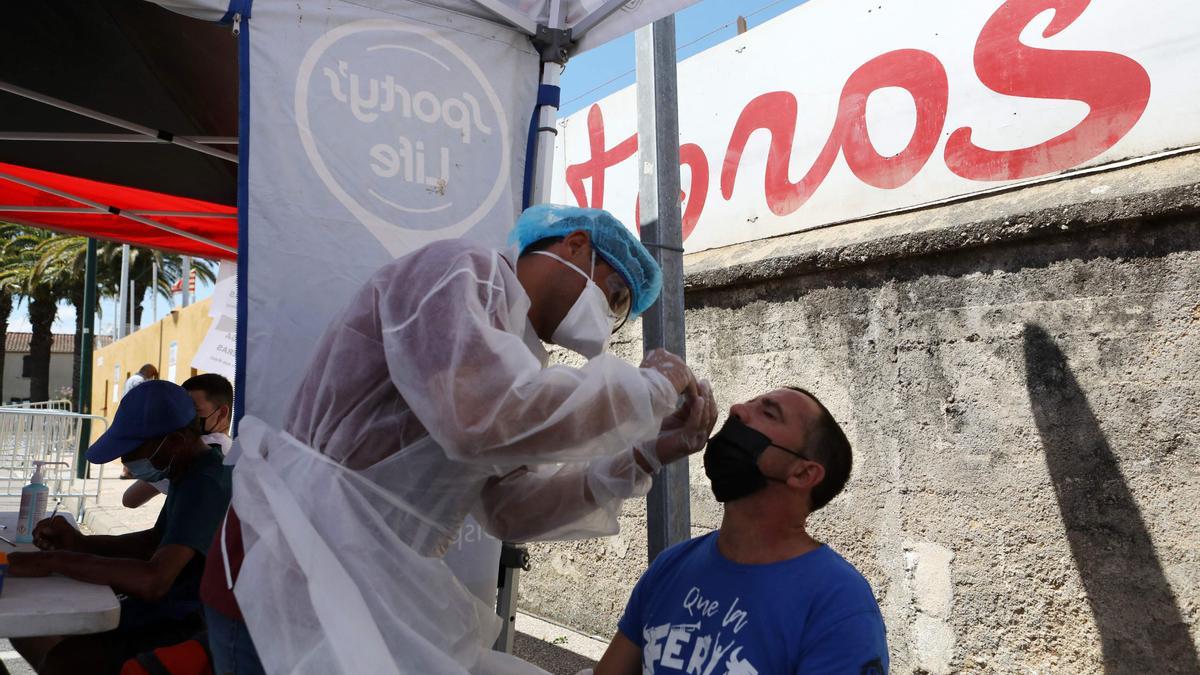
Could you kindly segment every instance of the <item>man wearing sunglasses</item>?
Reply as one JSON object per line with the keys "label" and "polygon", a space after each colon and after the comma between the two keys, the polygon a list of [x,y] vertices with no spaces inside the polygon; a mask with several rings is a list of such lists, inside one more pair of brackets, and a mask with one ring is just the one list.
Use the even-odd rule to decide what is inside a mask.
{"label": "man wearing sunglasses", "polygon": [[[469,240],[437,241],[383,266],[348,303],[320,341],[281,430],[247,417],[239,427],[235,497],[201,587],[217,672],[394,672],[502,672],[492,661],[511,658],[490,650],[500,626],[493,607],[484,606],[457,581],[443,559],[471,515],[495,538],[511,541],[599,536],[616,533],[622,500],[646,494],[656,468],[701,449],[717,417],[708,386],[698,383],[682,360],[661,350],[649,354],[639,368],[604,351],[614,329],[648,309],[661,291],[661,271],[634,234],[604,210],[544,205],[525,210],[516,224],[508,248],[494,249]],[[588,359],[583,365],[551,365],[543,342],[555,343]],[[455,548],[456,561],[471,552],[492,580],[499,561],[481,545],[474,551]],[[348,636],[345,626],[372,626]]]}
{"label": "man wearing sunglasses", "polygon": [[884,622],[869,584],[849,562],[806,532],[807,517],[839,494],[849,478],[852,462],[851,446],[834,418],[815,396],[801,389],[784,388],[731,407],[725,427],[708,442],[703,461],[715,498],[726,506],[719,530],[663,551],[635,586],[616,634],[594,675],[637,675],[643,673],[735,673],[745,675],[829,673],[884,675],[889,665]]}
{"label": "man wearing sunglasses", "polygon": [[42,521],[34,529],[34,542],[41,552],[9,554],[10,576],[41,576],[59,574],[87,582],[109,585],[121,596],[120,623],[116,629],[102,634],[61,637],[52,636],[11,640],[18,652],[42,674],[116,673],[128,657],[186,640],[204,627],[198,589],[208,547],[230,501],[230,469],[224,465],[220,447],[203,443],[201,422],[189,392],[171,382],[151,379],[129,392],[122,400],[110,428],[88,449],[87,460],[100,465],[119,458],[135,477],[148,482],[169,479],[171,488],[153,529],[115,536],[83,535],[61,516]]}

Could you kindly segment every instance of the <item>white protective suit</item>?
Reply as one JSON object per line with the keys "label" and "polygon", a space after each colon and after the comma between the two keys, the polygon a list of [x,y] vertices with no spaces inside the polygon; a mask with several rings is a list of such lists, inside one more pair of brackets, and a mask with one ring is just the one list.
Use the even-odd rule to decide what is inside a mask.
{"label": "white protective suit", "polygon": [[666,377],[604,353],[581,368],[546,366],[546,355],[528,322],[529,300],[506,256],[462,239],[431,244],[382,268],[349,304],[344,315],[325,333],[282,432],[252,418],[243,419],[238,440],[243,452],[235,469],[233,505],[242,521],[246,555],[234,591],[268,673],[365,673],[540,672],[533,666],[489,649],[501,626],[493,608],[476,600],[440,560],[470,513],[495,537],[516,541],[600,536],[615,533],[622,500],[647,493],[652,480],[636,464],[630,447],[655,436],[663,418],[672,412],[678,396]]}

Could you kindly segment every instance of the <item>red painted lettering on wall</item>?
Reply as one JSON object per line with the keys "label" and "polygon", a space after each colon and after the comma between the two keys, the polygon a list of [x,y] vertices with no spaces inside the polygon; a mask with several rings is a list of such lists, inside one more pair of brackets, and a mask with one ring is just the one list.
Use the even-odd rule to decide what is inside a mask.
{"label": "red painted lettering on wall", "polygon": [[[816,193],[841,155],[857,179],[878,189],[892,190],[905,186],[923,170],[939,145],[948,113],[949,85],[945,66],[931,53],[913,48],[888,52],[869,61],[852,73],[843,87],[830,135],[806,173],[794,183],[789,175],[797,124],[798,100],[790,91],[761,93],[744,106],[731,132],[720,169],[720,194],[727,201],[732,200],[747,146],[762,130],[768,141],[762,188],[766,203],[774,215],[783,216],[797,211]],[[1019,180],[1070,169],[1107,152],[1133,129],[1147,108],[1152,85],[1145,68],[1129,57],[1111,52],[1047,50],[1021,44],[1020,33],[1040,14],[1052,9],[1055,13],[1044,35],[1049,39],[1071,26],[1090,5],[1091,0],[1008,0],[987,20],[976,42],[973,65],[980,81],[995,92],[1014,97],[1082,101],[1091,108],[1086,118],[1072,129],[1039,145],[1011,150],[989,150],[974,144],[972,127],[961,127],[949,135],[943,158],[948,168],[960,177],[977,181]],[[608,149],[601,107],[593,105],[587,115],[590,158],[566,168],[566,183],[580,206],[605,207],[605,170],[633,157],[637,150],[636,133]],[[867,101],[875,91],[893,87],[905,89],[915,102],[916,123],[906,148],[891,157],[880,154],[871,141],[866,122]],[[685,240],[702,217],[709,186],[710,167],[705,153],[697,144],[685,143],[680,146],[680,163],[690,169],[689,188],[681,194]],[[590,182],[590,204],[584,182]],[[805,100],[805,105],[819,105],[819,101]]]}
{"label": "red painted lettering on wall", "polygon": [[986,86],[999,93],[1026,98],[1078,100],[1091,106],[1087,117],[1072,129],[1041,144],[1022,149],[995,151],[979,147],[972,142],[972,128],[959,128],[949,137],[944,157],[950,170],[970,180],[1016,180],[1062,171],[1101,155],[1130,132],[1146,109],[1151,91],[1150,77],[1142,66],[1132,59],[1112,52],[1047,50],[1029,47],[1018,41],[1022,30],[1037,16],[1050,8],[1056,12],[1044,35],[1047,39],[1068,28],[1084,11],[1092,0],[1009,0],[990,18],[977,41],[974,58],[977,75]]}
{"label": "red painted lettering on wall", "polygon": [[[565,176],[566,183],[580,207],[604,208],[605,170],[633,156],[638,146],[636,133],[610,149],[605,147],[606,143],[603,115],[599,105],[592,105],[587,116],[590,157],[587,161],[566,167]],[[682,144],[679,149],[681,165],[688,166],[690,173],[690,190],[681,192],[680,201],[685,204],[682,220],[683,239],[687,239],[699,221],[707,196],[709,185],[709,169],[706,155],[697,144]],[[640,208],[635,197],[634,223],[640,223]],[[585,181],[590,181],[592,190],[589,205]]]}
{"label": "red painted lettering on wall", "polygon": [[[590,157],[587,161],[567,167],[565,173],[566,183],[580,207],[603,208],[606,170],[633,156],[637,149],[637,139],[636,134],[626,139],[613,148],[607,150],[606,145],[603,113],[598,105],[593,105],[589,110],[587,119]],[[590,206],[587,201],[587,194],[583,183],[589,179],[591,184],[592,196]]]}
{"label": "red painted lettering on wall", "polygon": [[[731,199],[744,148],[751,135],[760,129],[768,130],[771,137],[764,177],[766,201],[772,212],[782,216],[796,211],[808,200],[825,179],[841,151],[854,174],[865,183],[884,189],[893,189],[904,185],[920,171],[936,148],[945,121],[948,98],[948,83],[944,68],[932,54],[918,50],[899,50],[882,55],[865,64],[851,75],[843,90],[834,127],[812,167],[799,182],[791,183],[788,174],[797,117],[797,103],[794,96],[786,92],[774,92],[760,96],[749,103],[735,125],[725,157],[721,179],[722,197]],[[871,143],[866,127],[866,103],[871,93],[884,87],[902,87],[913,96],[917,110],[917,124],[908,146],[893,158],[880,155]]]}

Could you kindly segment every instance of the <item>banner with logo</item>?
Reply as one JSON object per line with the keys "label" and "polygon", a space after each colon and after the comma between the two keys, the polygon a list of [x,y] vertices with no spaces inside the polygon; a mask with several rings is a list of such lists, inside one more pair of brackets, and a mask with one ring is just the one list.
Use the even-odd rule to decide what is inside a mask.
{"label": "banner with logo", "polygon": [[[695,251],[765,238],[928,204],[1080,169],[1200,145],[1200,4],[1192,0],[814,0],[681,63],[678,76],[681,171],[685,249]],[[638,180],[635,90],[631,86],[559,122],[553,201],[607,208],[628,224],[636,222]]]}
{"label": "banner with logo", "polygon": [[240,22],[250,41],[241,66],[248,69],[249,132],[241,133],[245,165],[249,246],[246,251],[247,317],[246,412],[279,427],[318,340],[352,295],[383,263],[438,238],[467,237],[499,246],[519,213],[527,131],[535,100],[540,62],[527,37],[493,23],[413,2],[356,3],[315,0],[255,0],[250,20]]}

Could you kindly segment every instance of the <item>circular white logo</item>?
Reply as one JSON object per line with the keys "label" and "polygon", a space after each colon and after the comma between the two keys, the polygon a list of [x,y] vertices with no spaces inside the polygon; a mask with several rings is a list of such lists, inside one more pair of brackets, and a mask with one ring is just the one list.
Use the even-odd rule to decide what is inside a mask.
{"label": "circular white logo", "polygon": [[511,162],[508,124],[499,97],[474,60],[446,37],[422,27],[391,19],[374,19],[348,23],[322,36],[308,50],[300,66],[295,89],[296,120],[301,143],[316,173],[331,193],[395,256],[427,241],[463,235],[492,209],[508,184]]}

